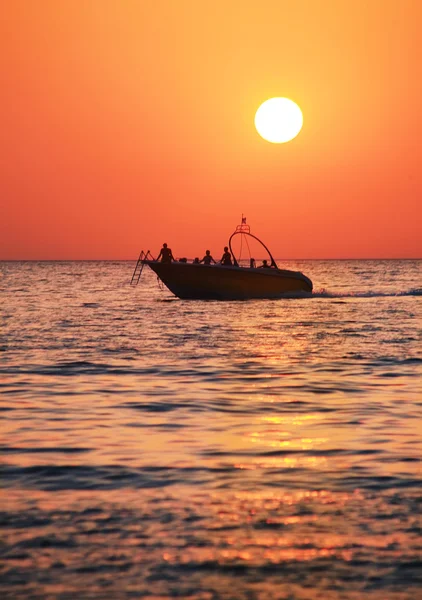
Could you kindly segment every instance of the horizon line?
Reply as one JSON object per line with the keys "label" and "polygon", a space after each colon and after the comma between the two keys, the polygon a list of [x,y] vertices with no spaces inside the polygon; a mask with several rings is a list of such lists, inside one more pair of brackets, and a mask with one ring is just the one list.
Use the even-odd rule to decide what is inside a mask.
{"label": "horizon line", "polygon": [[[52,258],[4,259],[0,258],[0,263],[9,262],[136,262],[138,258],[129,259],[115,258]],[[422,260],[422,256],[420,257],[368,257],[360,258],[352,257],[330,258],[326,257],[318,258],[275,258],[274,260],[282,262],[283,261],[303,260],[306,261],[369,261],[374,260],[397,261],[413,261]],[[186,260],[193,260],[193,258],[189,258]],[[259,258],[256,260],[264,260]],[[247,259],[239,259],[242,260],[249,260]]]}

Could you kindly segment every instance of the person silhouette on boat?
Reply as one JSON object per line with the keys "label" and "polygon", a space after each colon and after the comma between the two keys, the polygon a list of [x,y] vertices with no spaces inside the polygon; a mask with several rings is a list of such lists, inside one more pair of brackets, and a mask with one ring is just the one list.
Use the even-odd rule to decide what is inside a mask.
{"label": "person silhouette on boat", "polygon": [[203,258],[200,262],[204,264],[205,265],[209,265],[212,263],[216,264],[216,262],[210,253],[210,250],[206,250],[205,256]]}
{"label": "person silhouette on boat", "polygon": [[157,257],[157,261],[161,260],[162,263],[171,263],[173,259],[174,260],[175,260],[171,250],[172,249],[168,248],[167,243],[163,243],[163,247],[161,248],[159,256]]}
{"label": "person silhouette on boat", "polygon": [[229,251],[228,246],[224,247],[224,252],[221,260],[220,263],[225,266],[231,266],[232,264],[232,259],[231,254]]}
{"label": "person silhouette on boat", "polygon": [[271,266],[265,258],[262,263],[263,264],[258,267],[259,268],[271,268]]}
{"label": "person silhouette on boat", "polygon": [[200,264],[201,260],[200,262],[199,257],[197,257],[193,260],[193,264]]}
{"label": "person silhouette on boat", "polygon": [[250,268],[255,268],[256,266],[255,259],[251,257],[250,260]]}

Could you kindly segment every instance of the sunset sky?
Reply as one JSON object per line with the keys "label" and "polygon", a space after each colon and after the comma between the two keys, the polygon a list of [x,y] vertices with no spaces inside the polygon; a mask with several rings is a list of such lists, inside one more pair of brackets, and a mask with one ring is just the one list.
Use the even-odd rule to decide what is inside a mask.
{"label": "sunset sky", "polygon": [[[142,247],[157,253],[163,241],[168,242],[176,256],[201,256],[207,247],[218,256],[244,212],[254,233],[263,238],[277,258],[406,258],[422,256],[422,131],[421,36],[422,3],[417,0],[100,0],[2,0],[0,10],[0,205],[0,259],[135,259]],[[254,115],[261,102],[273,96],[285,96],[300,104],[304,119],[303,130],[293,141],[274,145],[262,139],[254,128]]]}

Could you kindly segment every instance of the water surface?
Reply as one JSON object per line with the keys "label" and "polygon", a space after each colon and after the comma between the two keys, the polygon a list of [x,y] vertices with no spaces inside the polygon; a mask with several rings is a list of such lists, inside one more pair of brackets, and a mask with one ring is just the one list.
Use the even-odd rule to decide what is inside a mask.
{"label": "water surface", "polygon": [[301,270],[314,281],[315,293],[309,298],[236,302],[180,301],[158,285],[154,275],[145,269],[138,288],[128,286],[134,264],[122,262],[34,262],[0,263],[1,522],[0,569],[2,598],[157,598],[274,600],[279,599],[415,599],[422,590],[421,531],[421,261],[289,261],[283,267]]}

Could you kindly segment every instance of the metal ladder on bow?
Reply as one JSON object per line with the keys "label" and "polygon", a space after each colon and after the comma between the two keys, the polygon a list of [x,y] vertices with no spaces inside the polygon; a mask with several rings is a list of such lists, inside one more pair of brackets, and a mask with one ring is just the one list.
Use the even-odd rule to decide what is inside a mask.
{"label": "metal ladder on bow", "polygon": [[151,260],[155,260],[151,254],[149,249],[146,253],[142,250],[140,254],[133,273],[130,285],[134,286],[138,285],[142,272],[145,263],[144,261],[149,259]]}

